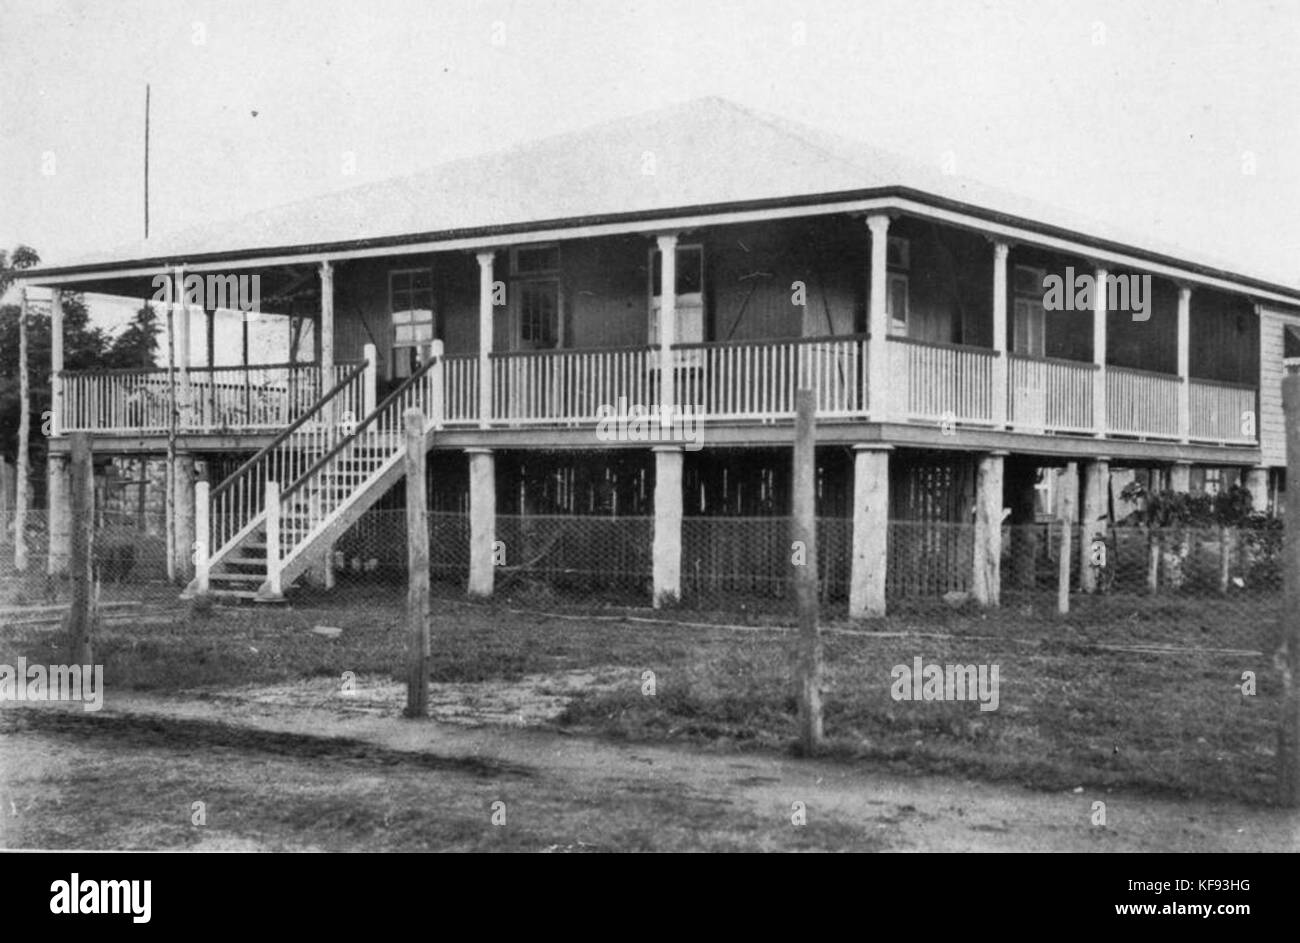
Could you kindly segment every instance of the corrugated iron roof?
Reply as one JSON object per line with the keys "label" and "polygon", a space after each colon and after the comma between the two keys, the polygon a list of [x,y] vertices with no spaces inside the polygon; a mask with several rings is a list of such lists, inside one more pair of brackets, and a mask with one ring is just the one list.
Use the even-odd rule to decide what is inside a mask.
{"label": "corrugated iron roof", "polygon": [[47,269],[51,272],[118,268],[167,260],[178,261],[350,244],[481,230],[523,228],[543,223],[667,213],[685,207],[715,207],[898,188],[929,194],[943,199],[1229,273],[1235,267],[1122,231],[1118,227],[932,168],[842,136],[710,97],[557,135],[495,153],[456,160],[413,175],[355,187],[255,213],[238,220],[205,224]]}

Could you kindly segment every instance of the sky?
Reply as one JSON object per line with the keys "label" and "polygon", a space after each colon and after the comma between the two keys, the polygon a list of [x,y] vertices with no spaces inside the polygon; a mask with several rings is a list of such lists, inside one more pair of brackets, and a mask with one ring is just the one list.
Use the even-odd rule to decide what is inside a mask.
{"label": "sky", "polygon": [[1300,2],[1163,2],[864,2],[860,0],[636,2],[336,0],[169,0],[165,2],[0,0],[0,247],[28,243],[53,265],[143,236],[144,86],[151,85],[151,229],[155,233],[222,219],[705,95],[715,95],[840,133],[1086,215],[1284,284],[1300,285]]}

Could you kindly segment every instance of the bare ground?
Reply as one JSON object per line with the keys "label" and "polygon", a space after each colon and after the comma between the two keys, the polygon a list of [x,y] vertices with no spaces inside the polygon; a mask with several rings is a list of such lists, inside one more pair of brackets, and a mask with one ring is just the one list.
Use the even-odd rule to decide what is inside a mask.
{"label": "bare ground", "polygon": [[[62,705],[9,706],[0,711],[0,847],[173,848],[196,850],[502,850],[547,851],[682,850],[1032,851],[1300,851],[1300,816],[1284,811],[1218,801],[1178,800],[1096,789],[1047,792],[933,775],[902,775],[859,762],[716,751],[689,744],[641,745],[569,734],[552,723],[575,693],[623,681],[626,668],[527,676],[516,682],[431,685],[431,720],[402,720],[403,689],[386,678],[358,678],[355,693],[345,696],[334,678],[167,696],[109,689],[105,709],[96,713]],[[1092,824],[1098,802],[1105,802],[1106,825]]]}

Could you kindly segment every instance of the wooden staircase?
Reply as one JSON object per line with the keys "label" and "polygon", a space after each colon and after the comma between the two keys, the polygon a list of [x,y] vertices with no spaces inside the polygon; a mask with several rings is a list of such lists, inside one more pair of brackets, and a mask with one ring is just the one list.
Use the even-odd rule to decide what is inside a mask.
{"label": "wooden staircase", "polygon": [[435,344],[433,358],[358,422],[338,422],[338,416],[357,414],[346,407],[351,401],[365,402],[366,390],[347,377],[306,416],[250,460],[213,492],[209,503],[212,543],[218,547],[199,567],[185,595],[204,593],[229,601],[279,602],[295,581],[314,568],[332,565],[327,556],[336,541],[403,476],[406,445],[403,414],[414,407],[424,415],[424,441],[427,448],[442,419],[442,345]]}

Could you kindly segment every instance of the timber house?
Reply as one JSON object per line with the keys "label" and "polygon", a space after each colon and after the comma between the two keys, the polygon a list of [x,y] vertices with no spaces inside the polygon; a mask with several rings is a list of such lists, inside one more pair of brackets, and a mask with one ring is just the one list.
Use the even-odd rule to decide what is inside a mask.
{"label": "timber house", "polygon": [[[175,456],[174,565],[195,590],[275,600],[302,579],[331,579],[334,546],[403,476],[403,410],[423,409],[436,506],[467,512],[469,531],[462,571],[471,595],[491,595],[499,513],[597,513],[645,520],[647,579],[655,606],[670,603],[683,591],[683,529],[700,514],[786,515],[796,389],[816,391],[820,513],[845,519],[850,539],[840,548],[851,616],[884,614],[890,567],[889,520],[967,524],[971,589],[985,606],[999,603],[1003,509],[1013,524],[1043,513],[1044,475],[1077,462],[1084,520],[1105,527],[1111,477],[1125,472],[1177,490],[1241,482],[1262,510],[1274,503],[1284,464],[1280,385],[1290,326],[1300,326],[1300,290],[1231,270],[1090,221],[801,125],[715,99],[705,99],[255,214],[235,224],[209,224],[86,261],[25,272],[26,283],[53,289],[56,339],[60,291],[90,291],[144,300],[154,295],[156,276],[259,275],[262,314],[310,321],[313,349],[291,363],[192,361],[188,337],[215,317],[205,306],[179,302],[173,311],[180,348],[174,371],[64,372],[57,339],[52,353],[55,425],[49,474],[53,533],[66,510],[68,433],[93,432],[96,455]],[[596,437],[597,416],[620,403],[689,410],[700,419],[704,448]],[[1047,310],[1044,279],[1072,268],[1104,285],[1149,275],[1149,308],[1141,318],[1098,289],[1083,310]],[[52,568],[63,566],[67,545],[51,539]]]}

